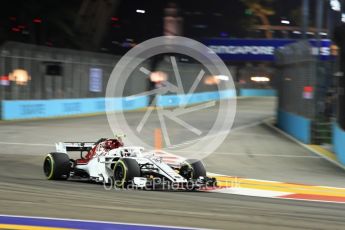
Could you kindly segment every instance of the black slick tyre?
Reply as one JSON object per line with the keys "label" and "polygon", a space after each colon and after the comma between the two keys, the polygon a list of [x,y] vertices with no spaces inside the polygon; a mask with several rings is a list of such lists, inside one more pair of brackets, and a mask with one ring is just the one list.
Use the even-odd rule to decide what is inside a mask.
{"label": "black slick tyre", "polygon": [[63,153],[52,152],[54,153],[48,153],[44,160],[43,165],[43,170],[45,175],[48,180],[64,180],[68,179],[70,173],[71,167],[70,160],[67,154]]}
{"label": "black slick tyre", "polygon": [[114,169],[114,178],[115,186],[118,187],[123,188],[129,184],[133,179],[135,177],[139,177],[141,176],[141,172],[140,167],[136,160],[135,159],[127,158],[123,158],[118,160],[115,164]]}

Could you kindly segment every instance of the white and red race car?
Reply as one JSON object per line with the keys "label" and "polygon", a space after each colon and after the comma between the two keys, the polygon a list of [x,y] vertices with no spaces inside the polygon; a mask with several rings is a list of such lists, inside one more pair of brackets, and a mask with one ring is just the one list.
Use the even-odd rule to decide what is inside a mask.
{"label": "white and red race car", "polygon": [[[208,186],[216,186],[216,179],[206,177],[206,170],[203,163],[198,160],[186,160],[182,158],[175,157],[176,159],[172,161],[170,156],[166,157],[166,153],[154,152],[145,152],[143,148],[139,147],[125,147],[120,136],[112,139],[103,138],[95,142],[61,142],[56,144],[56,152],[49,153],[44,159],[43,170],[46,177],[50,180],[65,180],[69,178],[95,181],[123,188],[130,186],[132,188],[165,188],[169,189],[173,188],[194,190]],[[80,155],[80,159],[70,159],[69,153],[79,151]]]}

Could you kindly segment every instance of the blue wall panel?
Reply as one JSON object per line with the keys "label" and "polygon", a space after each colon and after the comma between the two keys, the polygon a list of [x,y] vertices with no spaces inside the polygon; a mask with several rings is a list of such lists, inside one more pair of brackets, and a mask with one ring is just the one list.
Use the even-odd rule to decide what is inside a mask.
{"label": "blue wall panel", "polygon": [[[124,111],[133,110],[146,107],[148,106],[149,99],[146,95],[139,97],[113,98],[100,98],[74,99],[31,100],[9,100],[2,101],[2,119],[5,120],[28,119],[37,118],[46,118],[53,117],[77,115],[99,113],[105,112],[106,107],[112,111]],[[174,107],[189,104],[193,104],[236,97],[236,90],[225,90],[223,91],[197,93],[188,95],[167,95],[159,96],[157,100],[157,105],[164,107]]]}
{"label": "blue wall panel", "polygon": [[[86,114],[99,113],[105,112],[105,98],[89,98],[87,99],[65,99],[43,100],[20,100],[2,101],[2,120],[8,120],[23,119],[52,117],[76,115]],[[146,107],[148,103],[148,97],[138,97],[136,98],[119,98],[107,99],[107,101],[111,106],[110,108],[115,111],[128,110],[132,110],[144,107]]]}
{"label": "blue wall panel", "polygon": [[311,140],[311,120],[295,114],[283,111],[284,110],[279,110],[278,113],[277,124],[278,122],[278,127],[287,133],[306,144],[310,144]]}
{"label": "blue wall panel", "polygon": [[277,94],[276,90],[272,89],[240,89],[240,96],[277,96]]}
{"label": "blue wall panel", "polygon": [[341,163],[345,165],[345,132],[338,124],[334,124],[333,127],[333,149],[336,154],[338,159]]}

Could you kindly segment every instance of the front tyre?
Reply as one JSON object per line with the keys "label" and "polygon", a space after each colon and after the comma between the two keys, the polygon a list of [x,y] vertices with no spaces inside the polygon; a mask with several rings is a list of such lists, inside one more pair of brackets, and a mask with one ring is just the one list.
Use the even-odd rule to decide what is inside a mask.
{"label": "front tyre", "polygon": [[141,176],[141,172],[140,167],[136,160],[135,159],[127,158],[123,158],[119,160],[115,163],[114,170],[114,174],[115,186],[118,187],[123,188],[127,185],[132,181],[134,177],[139,177]]}
{"label": "front tyre", "polygon": [[70,173],[71,167],[70,160],[67,154],[63,153],[52,152],[54,153],[50,153],[45,157],[43,165],[43,170],[45,175],[48,180],[64,180],[68,179]]}
{"label": "front tyre", "polygon": [[204,165],[200,160],[190,159],[189,159],[185,161],[185,163],[181,166],[180,171],[180,175],[187,179],[188,180],[193,179],[197,179],[200,177],[206,177],[206,170]]}

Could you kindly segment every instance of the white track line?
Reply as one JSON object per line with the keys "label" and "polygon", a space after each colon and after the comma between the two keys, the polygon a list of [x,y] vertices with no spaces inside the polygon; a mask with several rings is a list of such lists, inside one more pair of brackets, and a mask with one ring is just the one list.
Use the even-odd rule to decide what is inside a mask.
{"label": "white track line", "polygon": [[[253,156],[258,157],[274,157],[291,158],[312,158],[319,159],[323,157],[311,155],[309,156],[293,155],[275,154],[256,154],[240,153],[222,152],[213,152],[213,154],[225,155],[234,156],[240,156],[249,157]],[[189,151],[177,150],[172,152],[183,153],[192,153],[192,151]]]}
{"label": "white track line", "polygon": [[[54,144],[38,143],[34,143],[16,142],[0,142],[0,145],[13,145],[32,146],[41,146],[50,147],[55,146]],[[259,125],[263,123],[263,121],[259,121],[255,122],[234,128],[230,131],[230,136],[231,134],[231,133],[235,132],[252,127]],[[198,141],[200,139],[195,139],[190,141],[184,142],[183,143],[171,146],[169,148],[173,149],[174,148],[188,144],[190,144]],[[225,131],[221,131],[221,132],[208,136],[211,137],[215,137],[213,136],[223,135],[229,132]]]}
{"label": "white track line", "polygon": [[295,193],[288,192],[272,191],[268,190],[264,190],[247,188],[243,188],[239,187],[240,188],[224,188],[217,190],[209,190],[209,192],[221,193],[239,195],[249,196],[262,197],[267,197],[267,198],[283,196],[294,194]]}
{"label": "white track line", "polygon": [[[248,128],[257,126],[263,123],[263,121],[257,121],[246,125],[244,125],[234,128],[229,131],[221,131],[214,134],[212,134],[205,136],[208,138],[216,137],[218,136],[227,134],[229,136],[234,132],[235,132],[246,129]],[[204,137],[200,138],[199,138],[188,141],[178,144],[166,147],[169,149],[172,149],[180,147],[185,145],[194,143],[201,140],[202,138],[206,138]]]}

